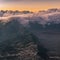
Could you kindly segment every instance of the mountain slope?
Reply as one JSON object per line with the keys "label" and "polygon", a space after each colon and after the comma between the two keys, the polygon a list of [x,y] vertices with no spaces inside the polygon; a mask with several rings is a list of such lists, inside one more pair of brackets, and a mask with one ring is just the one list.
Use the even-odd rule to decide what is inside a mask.
{"label": "mountain slope", "polygon": [[36,55],[37,53],[37,46],[36,41],[38,41],[35,36],[36,35],[34,35],[29,31],[22,25],[21,26],[20,22],[17,21],[19,20],[12,20],[8,22],[3,24],[3,28],[1,28],[3,33],[1,37],[0,35],[1,40],[0,43],[0,60],[6,60],[4,59],[9,60],[19,60],[19,59],[23,60],[21,59],[25,60],[34,59],[32,60],[37,59],[38,59]]}

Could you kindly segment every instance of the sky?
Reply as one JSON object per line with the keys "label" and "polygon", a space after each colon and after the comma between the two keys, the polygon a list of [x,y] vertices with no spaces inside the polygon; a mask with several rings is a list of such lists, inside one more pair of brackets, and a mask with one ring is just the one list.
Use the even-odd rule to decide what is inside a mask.
{"label": "sky", "polygon": [[23,10],[27,10],[35,12],[41,10],[45,10],[53,8],[60,8],[60,0],[0,0],[0,10],[18,10],[22,11]]}

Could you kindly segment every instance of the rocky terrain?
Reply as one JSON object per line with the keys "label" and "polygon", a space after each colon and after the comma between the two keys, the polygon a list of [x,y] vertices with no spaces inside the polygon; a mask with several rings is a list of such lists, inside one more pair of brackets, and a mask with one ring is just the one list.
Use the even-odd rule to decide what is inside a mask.
{"label": "rocky terrain", "polygon": [[43,47],[47,48],[49,50],[48,55],[49,53],[49,58],[51,58],[51,60],[54,59],[60,59],[59,55],[60,57],[60,9],[50,9],[46,11],[40,11],[36,13],[31,12],[27,11],[19,12],[21,11],[0,11],[0,60],[39,60],[40,57],[41,59],[41,57],[37,55],[38,51],[37,45],[38,46],[39,44],[43,45]]}

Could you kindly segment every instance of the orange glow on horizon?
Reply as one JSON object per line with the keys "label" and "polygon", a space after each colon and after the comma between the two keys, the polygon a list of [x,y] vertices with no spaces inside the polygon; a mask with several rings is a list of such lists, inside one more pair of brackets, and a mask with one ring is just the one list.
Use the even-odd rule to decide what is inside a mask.
{"label": "orange glow on horizon", "polygon": [[51,3],[42,2],[44,3],[37,2],[39,3],[34,2],[36,3],[32,4],[34,3],[28,4],[23,3],[25,4],[21,3],[22,4],[12,4],[14,3],[7,4],[9,3],[2,4],[1,2],[0,6],[0,10],[17,10],[22,11],[26,10],[30,11],[35,12],[42,10],[45,10],[53,8],[60,8],[60,3],[53,3],[55,4]]}
{"label": "orange glow on horizon", "polygon": [[[42,10],[47,10],[47,9],[50,9],[55,7],[46,7],[46,8],[15,8],[13,7],[13,8],[1,8],[1,10],[13,10],[14,12],[15,10],[19,10],[19,11],[31,11],[31,12],[37,12]],[[56,8],[56,7],[55,8]],[[59,7],[58,7],[59,8]]]}

